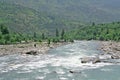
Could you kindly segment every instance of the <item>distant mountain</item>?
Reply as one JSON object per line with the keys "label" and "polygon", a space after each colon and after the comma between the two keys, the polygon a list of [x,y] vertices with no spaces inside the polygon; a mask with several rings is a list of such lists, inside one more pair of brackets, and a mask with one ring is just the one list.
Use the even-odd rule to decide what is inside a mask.
{"label": "distant mountain", "polygon": [[80,23],[93,22],[99,23],[103,22],[103,23],[107,22],[120,21],[120,4],[119,6],[120,1],[118,0],[0,0],[0,24],[4,24],[8,26],[9,26],[10,30],[17,32],[23,33],[29,33],[33,34],[35,32],[40,33],[44,32],[49,34],[50,35],[49,33],[54,33],[56,28],[57,28],[60,30],[64,28],[64,29],[69,30],[72,28],[78,27],[82,24]]}
{"label": "distant mountain", "polygon": [[50,22],[52,20],[47,17],[43,15],[45,14],[40,14],[40,13],[32,9],[23,7],[18,5],[11,4],[5,3],[0,3],[0,24],[4,24],[8,26],[9,26],[10,30],[17,32],[21,32],[30,33],[34,31],[41,31],[39,30],[43,27],[39,27],[46,24]]}
{"label": "distant mountain", "polygon": [[7,2],[21,5],[27,7],[34,9],[37,11],[42,12],[46,14],[52,19],[56,19],[56,18],[74,21],[89,22],[105,22],[120,21],[120,4],[119,6],[120,0],[0,0],[3,1]]}
{"label": "distant mountain", "polygon": [[[67,20],[67,22],[57,19],[58,18],[54,19],[53,17],[41,12],[39,12],[31,8],[24,7],[20,5],[15,4],[11,4],[3,2],[0,2],[0,24],[4,24],[8,26],[11,31],[22,33],[26,33],[33,34],[35,32],[39,34],[43,33],[42,32],[46,33],[50,32],[54,33],[56,28],[58,28],[63,29],[61,28],[69,29],[71,25],[71,21],[70,24]],[[72,22],[72,25],[77,23]]]}

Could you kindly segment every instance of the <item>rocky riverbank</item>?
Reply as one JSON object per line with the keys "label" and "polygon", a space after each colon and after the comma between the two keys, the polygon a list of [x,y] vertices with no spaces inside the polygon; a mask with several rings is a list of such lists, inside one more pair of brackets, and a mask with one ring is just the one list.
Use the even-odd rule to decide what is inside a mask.
{"label": "rocky riverbank", "polygon": [[118,62],[113,62],[112,60],[120,59],[120,42],[104,41],[101,41],[100,44],[101,45],[99,50],[102,50],[103,52],[103,53],[96,55],[91,57],[91,56],[81,58],[81,63],[86,63],[90,62],[95,63],[103,62],[112,63],[120,63]]}
{"label": "rocky riverbank", "polygon": [[33,42],[31,43],[19,44],[5,45],[0,45],[0,56],[2,56],[12,54],[30,54],[28,53],[33,54],[43,54],[47,53],[48,50],[52,48],[57,48],[55,47],[61,46],[69,43],[60,42],[62,43],[52,43],[48,46],[49,45],[45,42],[40,43],[38,42]]}
{"label": "rocky riverbank", "polygon": [[116,42],[108,41],[110,42],[105,41],[104,42],[100,42],[102,43],[101,48],[102,51],[104,51],[104,54],[107,54],[112,55],[110,56],[114,59],[120,59],[120,42]]}

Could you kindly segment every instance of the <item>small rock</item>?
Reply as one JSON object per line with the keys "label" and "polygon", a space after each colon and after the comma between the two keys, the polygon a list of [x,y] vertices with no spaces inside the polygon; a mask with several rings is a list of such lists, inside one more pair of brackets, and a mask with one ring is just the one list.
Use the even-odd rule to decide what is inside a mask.
{"label": "small rock", "polygon": [[114,47],[116,48],[112,48],[115,49],[113,50],[120,51],[120,48]]}
{"label": "small rock", "polygon": [[69,71],[71,73],[75,73],[73,71]]}
{"label": "small rock", "polygon": [[34,47],[36,47],[36,44],[34,44]]}
{"label": "small rock", "polygon": [[73,74],[74,73],[80,73],[82,72],[72,71],[68,71]]}

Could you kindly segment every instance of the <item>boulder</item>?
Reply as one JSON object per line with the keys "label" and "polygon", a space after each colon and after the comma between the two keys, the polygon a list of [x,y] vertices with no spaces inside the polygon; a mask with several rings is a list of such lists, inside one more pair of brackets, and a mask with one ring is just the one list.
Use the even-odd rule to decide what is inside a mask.
{"label": "boulder", "polygon": [[98,58],[94,58],[92,62],[93,64],[101,62],[102,61]]}
{"label": "boulder", "polygon": [[99,59],[103,60],[110,59],[111,59],[111,55],[109,54],[101,54],[100,56],[99,54]]}
{"label": "boulder", "polygon": [[99,57],[83,57],[85,58],[81,58],[81,63],[87,63],[92,62],[94,64],[102,61],[100,59]]}
{"label": "boulder", "polygon": [[85,58],[81,58],[81,63],[87,63],[92,61],[92,57],[83,57]]}
{"label": "boulder", "polygon": [[38,52],[36,51],[28,51],[30,52],[26,52],[25,54],[32,55],[37,55]]}
{"label": "boulder", "polygon": [[113,50],[120,51],[120,48],[118,47],[116,47],[112,49],[115,49]]}
{"label": "boulder", "polygon": [[111,59],[120,59],[120,56],[118,55],[111,55]]}

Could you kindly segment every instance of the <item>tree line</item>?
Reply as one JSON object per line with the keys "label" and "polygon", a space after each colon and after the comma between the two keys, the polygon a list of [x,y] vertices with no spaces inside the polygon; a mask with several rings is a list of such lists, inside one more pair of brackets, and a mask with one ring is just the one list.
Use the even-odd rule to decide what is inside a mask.
{"label": "tree line", "polygon": [[97,40],[106,41],[111,40],[116,41],[120,41],[120,22],[115,22],[111,23],[103,24],[98,24],[92,23],[92,25],[88,26],[90,25],[80,27],[67,33],[66,36],[69,38],[80,40]]}
{"label": "tree line", "polygon": [[98,24],[92,23],[92,25],[82,26],[79,27],[79,28],[72,30],[68,32],[67,33],[65,29],[63,29],[61,30],[56,28],[56,30],[54,32],[55,34],[51,36],[50,35],[46,33],[42,33],[39,35],[35,32],[34,31],[33,35],[30,35],[17,32],[11,32],[8,27],[2,24],[0,26],[0,44],[13,44],[25,42],[34,42],[32,41],[36,42],[40,42],[44,41],[48,42],[49,45],[52,41],[53,43],[62,42],[73,42],[73,40],[97,40],[106,41],[111,40],[116,41],[120,41],[120,22],[114,22],[112,23],[102,24]]}
{"label": "tree line", "polygon": [[60,30],[56,29],[55,31],[55,35],[50,36],[46,33],[41,33],[41,35],[36,33],[37,32],[33,32],[33,35],[23,34],[25,33],[14,32],[10,31],[8,27],[3,24],[1,24],[0,27],[0,44],[4,45],[5,44],[12,44],[21,43],[34,42],[32,41],[36,42],[40,42],[44,41],[48,42],[49,45],[51,42],[57,43],[58,42],[62,42],[60,41],[64,42],[69,40],[65,37],[66,30],[65,32],[65,29]]}

